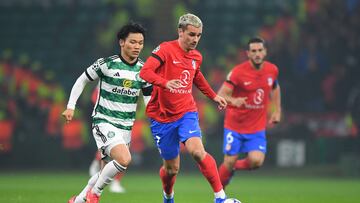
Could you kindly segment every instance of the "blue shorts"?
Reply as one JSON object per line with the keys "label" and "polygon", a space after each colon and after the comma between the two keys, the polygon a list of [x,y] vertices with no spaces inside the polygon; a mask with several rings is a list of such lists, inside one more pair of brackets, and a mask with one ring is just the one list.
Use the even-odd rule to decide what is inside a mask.
{"label": "blue shorts", "polygon": [[236,155],[240,153],[247,153],[251,151],[260,151],[266,154],[267,144],[266,139],[265,130],[259,131],[255,133],[249,134],[241,134],[235,131],[224,128],[224,136],[223,153],[227,155]]}
{"label": "blue shorts", "polygon": [[158,122],[150,118],[151,126],[150,126],[154,140],[163,159],[166,160],[170,160],[175,158],[179,155],[180,149],[180,142],[184,142],[188,139],[192,137],[201,137],[201,130],[199,125],[198,112],[188,112],[182,117],[176,121],[168,123],[164,123]]}

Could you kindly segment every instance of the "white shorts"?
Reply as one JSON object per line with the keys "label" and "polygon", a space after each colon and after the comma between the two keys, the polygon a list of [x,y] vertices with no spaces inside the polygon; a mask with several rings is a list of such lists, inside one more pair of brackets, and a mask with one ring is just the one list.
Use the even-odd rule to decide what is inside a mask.
{"label": "white shorts", "polygon": [[113,147],[119,144],[124,144],[128,146],[130,145],[131,139],[131,131],[120,129],[108,123],[100,123],[98,124],[93,124],[92,129],[93,135],[96,142],[98,148],[102,153],[102,159],[107,158],[107,156],[110,157],[110,152]]}

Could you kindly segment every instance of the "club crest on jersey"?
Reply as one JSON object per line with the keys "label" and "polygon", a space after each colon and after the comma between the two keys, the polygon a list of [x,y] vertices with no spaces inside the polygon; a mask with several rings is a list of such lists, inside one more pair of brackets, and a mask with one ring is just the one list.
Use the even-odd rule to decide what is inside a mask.
{"label": "club crest on jersey", "polygon": [[268,81],[268,85],[271,86],[273,85],[273,80],[270,76],[267,80]]}
{"label": "club crest on jersey", "polygon": [[132,87],[132,81],[130,80],[124,80],[123,83],[123,87],[129,88]]}
{"label": "club crest on jersey", "polygon": [[108,138],[113,138],[115,135],[116,134],[112,131],[109,131],[107,135]]}
{"label": "club crest on jersey", "polygon": [[196,69],[196,61],[194,60],[192,60],[192,65],[193,69]]}
{"label": "club crest on jersey", "polygon": [[156,47],[152,52],[153,53],[155,53],[159,51],[160,49],[160,45]]}

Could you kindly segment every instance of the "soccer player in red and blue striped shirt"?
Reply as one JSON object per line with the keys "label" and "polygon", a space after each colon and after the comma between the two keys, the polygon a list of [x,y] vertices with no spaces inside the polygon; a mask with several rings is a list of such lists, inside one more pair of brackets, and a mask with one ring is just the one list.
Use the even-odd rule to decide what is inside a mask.
{"label": "soccer player in red and blue striped shirt", "polygon": [[[278,69],[276,65],[264,60],[266,53],[265,41],[260,38],[256,37],[249,40],[247,53],[249,60],[234,67],[232,71],[228,74],[227,79],[219,91],[219,95],[223,96],[227,101],[229,105],[226,111],[224,126],[224,143],[223,147],[224,157],[224,161],[219,170],[219,174],[224,187],[228,184],[235,170],[247,170],[259,168],[264,162],[266,151],[266,140],[265,131],[267,120],[267,111],[270,101],[274,104],[274,109],[268,122],[271,123],[279,123],[281,116],[281,108],[280,87],[278,83]],[[247,157],[241,160],[237,160],[240,153],[247,153]]]}
{"label": "soccer player in red and blue striped shirt", "polygon": [[153,85],[153,90],[150,101],[147,106],[146,113],[151,120],[151,126],[152,134],[159,150],[160,154],[163,159],[163,165],[160,169],[160,176],[163,185],[164,199],[164,203],[174,203],[174,195],[173,186],[179,169],[180,161],[179,152],[180,142],[184,143],[187,150],[192,156],[198,164],[199,169],[211,185],[215,195],[214,203],[221,203],[225,201],[226,196],[221,183],[218,173],[216,163],[213,157],[205,151],[201,138],[201,131],[199,125],[197,109],[192,93],[192,87],[194,83],[201,92],[218,104],[220,109],[225,108],[227,104],[224,98],[218,95],[213,91],[201,72],[200,67],[202,60],[202,55],[195,49],[201,37],[202,31],[202,22],[198,17],[192,14],[186,14],[180,17],[178,27],[178,32],[179,38],[173,41],[163,42],[153,51],[152,55],[148,58],[140,72],[140,77]]}

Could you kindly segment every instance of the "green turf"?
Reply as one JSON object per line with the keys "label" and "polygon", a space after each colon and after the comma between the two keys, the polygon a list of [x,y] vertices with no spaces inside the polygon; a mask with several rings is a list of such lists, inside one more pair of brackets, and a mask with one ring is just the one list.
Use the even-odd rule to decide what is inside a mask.
{"label": "green turf", "polygon": [[[255,172],[250,175],[237,175],[227,189],[228,196],[237,198],[244,203],[350,203],[359,202],[360,196],[360,179],[319,178],[311,177],[302,178],[298,177],[284,177],[278,176],[274,177],[270,176],[258,175]],[[34,173],[20,173],[0,172],[0,203],[66,203],[70,196],[79,192],[82,187],[86,182],[88,178],[85,173],[72,173],[68,172],[52,173],[47,172],[43,173],[38,172]],[[124,194],[112,194],[105,190],[100,203],[161,203],[161,184],[156,173],[148,173],[146,174],[130,172],[123,178],[123,184],[128,191]],[[175,188],[176,194],[176,203],[211,203],[213,200],[213,195],[209,186],[202,176],[198,175],[188,175],[183,171],[178,177]]]}

